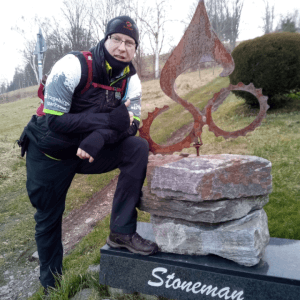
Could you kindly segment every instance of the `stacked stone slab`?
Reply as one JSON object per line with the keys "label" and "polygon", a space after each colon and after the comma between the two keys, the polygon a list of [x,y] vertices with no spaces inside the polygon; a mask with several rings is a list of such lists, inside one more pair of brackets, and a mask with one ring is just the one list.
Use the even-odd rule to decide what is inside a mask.
{"label": "stacked stone slab", "polygon": [[241,265],[250,266],[258,264],[269,241],[268,221],[263,206],[268,203],[268,195],[272,190],[271,162],[260,157],[252,156],[221,154],[223,155],[202,155],[198,157],[184,159],[155,168],[147,187],[143,188],[143,195],[140,205],[140,209],[151,214],[151,221],[157,244],[162,252],[195,255],[201,255],[214,254],[234,261]]}

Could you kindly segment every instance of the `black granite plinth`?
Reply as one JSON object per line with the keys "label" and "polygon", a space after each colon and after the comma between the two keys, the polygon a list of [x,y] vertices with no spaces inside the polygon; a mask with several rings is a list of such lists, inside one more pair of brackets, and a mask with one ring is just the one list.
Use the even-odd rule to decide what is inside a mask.
{"label": "black granite plinth", "polygon": [[[250,300],[295,300],[300,299],[300,241],[275,238],[271,238],[270,242],[266,249],[265,255],[259,264],[253,267],[245,267],[233,262],[214,255],[202,256],[179,255],[160,252],[153,256],[144,256],[131,253],[125,249],[114,249],[106,245],[101,248],[100,275],[100,283],[113,287],[153,295],[162,296],[172,299],[217,299]],[[155,241],[151,223],[138,223],[137,230],[142,237]]]}

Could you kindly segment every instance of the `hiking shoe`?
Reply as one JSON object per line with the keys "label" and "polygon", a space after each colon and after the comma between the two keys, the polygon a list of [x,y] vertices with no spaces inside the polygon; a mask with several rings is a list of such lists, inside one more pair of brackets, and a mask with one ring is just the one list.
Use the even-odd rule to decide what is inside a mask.
{"label": "hiking shoe", "polygon": [[154,254],[159,251],[158,250],[158,245],[155,243],[149,240],[147,240],[143,238],[136,232],[135,233],[126,235],[127,234],[111,233],[107,239],[107,243],[110,247],[115,248],[126,248],[131,252],[138,254],[145,255],[150,255]]}

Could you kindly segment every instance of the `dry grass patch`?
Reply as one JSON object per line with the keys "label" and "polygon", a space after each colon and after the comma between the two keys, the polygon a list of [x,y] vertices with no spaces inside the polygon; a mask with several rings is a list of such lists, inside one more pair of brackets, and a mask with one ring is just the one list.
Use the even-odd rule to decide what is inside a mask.
{"label": "dry grass patch", "polygon": [[26,174],[25,159],[20,157],[20,150],[18,146],[13,147],[13,143],[3,142],[0,139],[0,162],[1,166],[0,171],[0,195],[8,186],[14,186],[15,182],[25,178]]}
{"label": "dry grass patch", "polygon": [[[221,72],[222,68],[219,67],[214,69],[205,69],[200,71],[201,77],[199,79],[199,71],[188,73],[181,74],[175,81],[176,86],[176,90],[179,96],[182,97],[192,91],[201,87],[202,87],[218,77]],[[157,107],[161,108],[165,105],[170,105],[176,103],[171,99],[165,95],[160,86],[160,82],[157,78],[157,80],[153,80],[142,83],[142,119],[144,119],[148,116],[148,112],[152,112]]]}
{"label": "dry grass patch", "polygon": [[3,94],[0,97],[0,104],[3,103],[12,102],[28,97],[32,97],[30,98],[36,97],[38,88],[38,85],[34,86],[32,86],[20,89]]}

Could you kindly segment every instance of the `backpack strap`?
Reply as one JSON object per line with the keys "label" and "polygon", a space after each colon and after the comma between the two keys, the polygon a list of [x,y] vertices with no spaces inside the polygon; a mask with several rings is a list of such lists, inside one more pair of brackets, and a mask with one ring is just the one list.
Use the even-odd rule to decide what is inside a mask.
{"label": "backpack strap", "polygon": [[[81,92],[85,89],[90,85],[91,80],[89,79],[92,74],[92,56],[91,52],[87,51],[73,51],[68,53],[68,54],[72,54],[76,56],[79,60],[81,65],[81,77],[80,81],[78,85],[75,89],[74,94]],[[90,57],[90,58],[87,57],[91,56]]]}
{"label": "backpack strap", "polygon": [[41,81],[38,91],[38,96],[44,103],[44,85]]}
{"label": "backpack strap", "polygon": [[82,94],[89,89],[90,85],[92,82],[93,77],[92,64],[92,56],[91,52],[87,51],[81,51],[86,61],[88,69],[88,75],[85,87],[82,89],[81,94]]}
{"label": "backpack strap", "polygon": [[125,88],[126,83],[126,79],[125,78],[122,82],[122,87],[120,88],[113,87],[95,83],[94,82],[90,84],[96,88],[101,88],[107,90],[118,92],[123,92]]}
{"label": "backpack strap", "polygon": [[81,66],[81,70],[82,72],[80,81],[74,92],[74,94],[79,92],[84,93],[88,90],[91,85],[96,88],[100,88],[117,92],[123,93],[126,85],[126,79],[123,80],[121,88],[118,88],[110,86],[99,84],[92,82],[93,78],[93,71],[92,62],[93,64],[92,53],[89,51],[73,51],[69,53],[75,55],[79,59]]}

